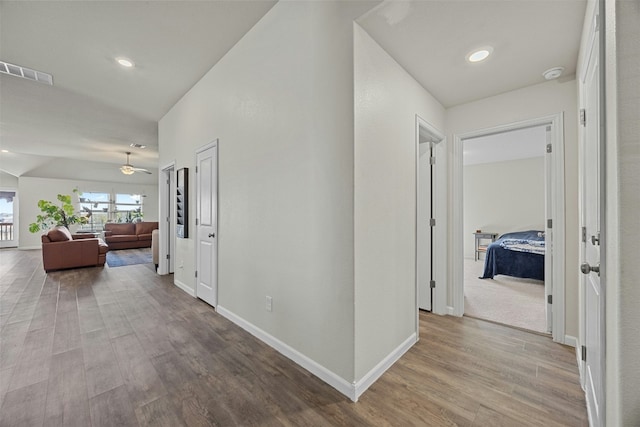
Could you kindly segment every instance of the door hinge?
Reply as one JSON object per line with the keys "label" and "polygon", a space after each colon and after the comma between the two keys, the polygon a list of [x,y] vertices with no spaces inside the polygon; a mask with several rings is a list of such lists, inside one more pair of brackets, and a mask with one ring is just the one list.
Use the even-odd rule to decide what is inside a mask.
{"label": "door hinge", "polygon": [[168,178],[166,182],[168,184],[170,184],[170,180]]}
{"label": "door hinge", "polygon": [[429,222],[431,227],[434,227],[436,224],[436,222],[435,218],[430,218]]}
{"label": "door hinge", "polygon": [[167,254],[166,257],[166,259],[170,259],[170,254]]}
{"label": "door hinge", "polygon": [[580,125],[585,126],[586,126],[586,110],[584,109],[580,109],[579,116]]}
{"label": "door hinge", "polygon": [[548,304],[552,304],[552,296],[550,293],[547,297],[547,302]]}
{"label": "door hinge", "polygon": [[199,221],[196,217],[195,224],[198,225],[199,225]]}
{"label": "door hinge", "polygon": [[587,232],[586,227],[583,226],[582,229],[582,242],[585,243],[587,242]]}
{"label": "door hinge", "polygon": [[195,274],[196,279],[198,277],[198,273],[196,269]]}
{"label": "door hinge", "polygon": [[430,165],[435,165],[436,163],[436,158],[434,157],[430,157]]}
{"label": "door hinge", "polygon": [[548,153],[552,153],[552,144],[547,144],[546,147],[546,152]]}
{"label": "door hinge", "polygon": [[435,280],[430,280],[430,288],[432,288],[432,289],[436,287],[436,283]]}
{"label": "door hinge", "polygon": [[548,219],[547,222],[547,228],[551,229],[553,224],[552,219]]}
{"label": "door hinge", "polygon": [[581,348],[581,360],[585,362],[586,362],[587,354],[587,350],[586,346],[582,345]]}
{"label": "door hinge", "polygon": [[198,166],[196,166],[195,171],[197,174],[198,172]]}

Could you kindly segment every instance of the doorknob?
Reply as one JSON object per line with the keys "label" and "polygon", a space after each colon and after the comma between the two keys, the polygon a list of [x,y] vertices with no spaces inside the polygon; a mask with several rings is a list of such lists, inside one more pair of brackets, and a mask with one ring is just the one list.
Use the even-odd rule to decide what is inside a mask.
{"label": "doorknob", "polygon": [[211,238],[215,237],[215,233],[210,233],[209,232],[208,237]]}
{"label": "doorknob", "polygon": [[599,274],[600,270],[598,265],[591,266],[589,263],[585,262],[586,263],[581,264],[580,268],[582,273],[585,274],[589,274],[590,272],[594,272]]}

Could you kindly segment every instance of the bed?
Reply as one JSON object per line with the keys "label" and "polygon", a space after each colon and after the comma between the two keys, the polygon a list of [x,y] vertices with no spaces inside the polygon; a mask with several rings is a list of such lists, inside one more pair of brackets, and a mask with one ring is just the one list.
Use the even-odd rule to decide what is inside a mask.
{"label": "bed", "polygon": [[507,233],[501,236],[487,247],[483,274],[480,279],[492,278],[499,274],[522,278],[526,278],[544,281],[545,249],[545,241],[544,232],[536,230]]}

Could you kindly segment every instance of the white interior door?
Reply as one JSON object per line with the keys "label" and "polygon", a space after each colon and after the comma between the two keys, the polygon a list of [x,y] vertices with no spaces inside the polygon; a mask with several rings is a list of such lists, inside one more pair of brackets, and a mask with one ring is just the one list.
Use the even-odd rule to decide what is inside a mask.
{"label": "white interior door", "polygon": [[196,153],[196,229],[197,249],[196,296],[214,307],[217,305],[217,143],[207,145]]}
{"label": "white interior door", "polygon": [[418,305],[420,309],[432,311],[432,293],[430,285],[432,278],[432,227],[430,222],[432,217],[432,212],[431,159],[431,143],[425,142],[419,144],[418,174],[418,197],[417,222],[418,226],[417,247],[418,300]]}
{"label": "white interior door", "polygon": [[585,364],[585,388],[587,404],[592,427],[604,425],[603,357],[604,349],[604,296],[599,274],[600,260],[600,205],[601,197],[600,176],[601,172],[600,163],[600,79],[599,48],[597,40],[593,45],[584,84],[586,124],[584,132],[584,155],[582,159],[583,182],[582,195],[585,235],[583,251],[584,257],[581,270],[584,275],[584,306],[586,359]]}

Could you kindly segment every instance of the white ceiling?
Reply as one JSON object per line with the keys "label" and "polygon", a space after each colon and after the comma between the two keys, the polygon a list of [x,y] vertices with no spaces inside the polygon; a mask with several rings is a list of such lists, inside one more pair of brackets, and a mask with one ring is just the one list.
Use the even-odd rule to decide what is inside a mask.
{"label": "white ceiling", "polygon": [[[54,86],[48,86],[0,74],[0,148],[11,151],[0,155],[0,170],[19,176],[45,176],[86,179],[86,170],[99,181],[157,183],[157,122],[276,2],[267,0],[233,1],[50,1],[46,2],[0,1],[0,59],[9,62],[53,74]],[[489,0],[386,1],[358,19],[358,23],[410,73],[446,107],[542,82],[541,72],[554,66],[565,66],[567,74],[574,74],[586,0]],[[139,174],[124,176],[118,171],[132,142],[149,145],[145,150],[132,150],[131,164],[153,170],[153,175]],[[473,65],[465,62],[465,56],[472,48],[490,43],[496,49],[488,61]],[[127,56],[137,64],[134,69],[124,69],[114,62],[116,56]]]}
{"label": "white ceiling", "polygon": [[466,139],[463,142],[463,163],[465,166],[514,160],[538,157],[543,157],[546,152],[546,126],[537,126],[528,128],[515,130],[481,137]]}
{"label": "white ceiling", "polygon": [[[478,0],[432,0],[428,1],[386,1],[357,20],[360,25],[401,65],[446,108],[543,82],[542,73],[549,68],[560,66],[565,67],[565,76],[575,74],[580,40],[587,0],[500,0],[496,1]],[[488,45],[494,48],[493,54],[485,61],[473,64],[466,61],[466,55],[476,49]]]}
{"label": "white ceiling", "polygon": [[[117,166],[126,160],[124,153],[132,142],[148,145],[146,150],[135,150],[130,160],[133,165],[156,170],[158,157],[157,121],[274,5],[275,1],[254,1],[52,1],[48,2],[0,1],[0,60],[53,74],[54,87],[0,74],[0,145],[11,153],[0,155],[0,169],[17,176],[45,174],[39,167],[50,163],[60,166],[78,165],[77,160],[114,164],[112,180],[157,182],[157,175],[137,174],[127,177],[119,173]],[[135,62],[135,68],[123,69],[113,58],[124,55]],[[80,167],[72,167],[60,172],[67,176]]]}

